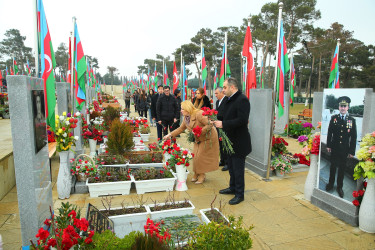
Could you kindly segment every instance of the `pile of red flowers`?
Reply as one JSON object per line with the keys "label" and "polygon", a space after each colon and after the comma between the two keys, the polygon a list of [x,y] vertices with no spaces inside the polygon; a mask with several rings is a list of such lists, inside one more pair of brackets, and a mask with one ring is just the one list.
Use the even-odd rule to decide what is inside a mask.
{"label": "pile of red flowers", "polygon": [[[167,243],[170,240],[171,236],[168,231],[165,231],[163,235],[160,234],[160,226],[159,228],[160,223],[158,223],[154,224],[153,220],[152,220],[148,218],[145,226],[144,227],[145,233],[153,237],[157,237],[159,241],[159,242],[163,242]],[[164,221],[160,222],[163,223],[163,222]]]}
{"label": "pile of red flowers", "polygon": [[162,150],[163,150],[163,154],[167,152],[167,153],[171,154],[172,150],[174,150],[177,145],[175,142],[170,139],[166,140],[165,140],[161,146]]}
{"label": "pile of red flowers", "polygon": [[366,181],[364,182],[363,183],[364,188],[357,191],[353,191],[352,195],[355,199],[352,201],[353,205],[358,206],[360,206],[361,203],[366,189],[367,187],[367,183]]}
{"label": "pile of red flowers", "polygon": [[100,142],[102,141],[102,131],[95,128],[90,128],[90,126],[87,125],[83,126],[83,128],[84,131],[83,134],[84,139],[92,139],[96,140]]}
{"label": "pile of red flowers", "polygon": [[204,107],[200,109],[204,111],[203,112],[202,115],[205,116],[206,116],[211,120],[215,120],[213,121],[217,120],[216,114],[217,116],[218,112],[218,111],[214,109],[211,109],[207,107]]}
{"label": "pile of red flowers", "polygon": [[301,154],[294,154],[293,157],[298,158],[299,158],[299,163],[302,164],[309,166],[310,166],[310,160],[307,159],[305,155]]}
{"label": "pile of red flowers", "polygon": [[88,230],[89,222],[84,218],[81,219],[77,218],[76,210],[72,210],[68,215],[66,219],[68,224],[65,228],[59,228],[58,219],[55,219],[54,215],[52,215],[52,219],[46,219],[44,223],[46,226],[50,227],[50,231],[41,228],[38,230],[38,234],[36,234],[37,240],[37,246],[32,242],[33,249],[50,249],[52,246],[58,249],[67,250],[76,245],[82,246],[87,245],[92,243],[92,238],[94,235],[94,231]]}
{"label": "pile of red flowers", "polygon": [[200,137],[202,133],[202,127],[196,126],[195,129],[194,127],[192,131],[193,133],[196,137]]}
{"label": "pile of red flowers", "polygon": [[288,144],[283,138],[279,137],[274,137],[273,135],[272,142],[272,155],[279,154],[287,153],[288,151],[286,147]]}
{"label": "pile of red flowers", "polygon": [[166,163],[166,165],[170,167],[174,167],[176,165],[185,165],[187,168],[190,164],[190,160],[192,160],[194,155],[193,153],[190,154],[188,150],[178,147],[177,144],[173,144],[173,149],[170,154],[171,154],[171,156]]}
{"label": "pile of red flowers", "polygon": [[310,153],[312,154],[319,155],[320,145],[320,134],[316,134],[316,136],[315,134],[312,140],[312,145]]}
{"label": "pile of red flowers", "polygon": [[56,142],[55,135],[55,134],[49,125],[48,127],[47,125],[48,142]]}

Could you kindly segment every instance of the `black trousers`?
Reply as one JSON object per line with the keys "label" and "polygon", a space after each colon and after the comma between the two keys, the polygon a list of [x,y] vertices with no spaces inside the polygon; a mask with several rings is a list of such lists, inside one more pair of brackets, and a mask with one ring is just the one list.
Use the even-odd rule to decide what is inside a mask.
{"label": "black trousers", "polygon": [[125,107],[127,110],[128,108],[130,112],[130,100],[125,100]]}
{"label": "black trousers", "polygon": [[221,163],[224,167],[227,163],[227,157],[228,157],[225,153],[224,149],[223,148],[222,141],[220,140],[219,129],[217,129],[218,136],[219,138],[220,154],[220,165]]}
{"label": "black trousers", "polygon": [[139,116],[144,117],[148,118],[147,117],[147,112],[148,114],[147,110],[147,109],[143,111],[141,109],[139,112]]}
{"label": "black trousers", "polygon": [[161,140],[163,139],[162,132],[163,128],[162,130],[162,125],[161,125],[157,122],[156,121],[157,133],[158,139]]}
{"label": "black trousers", "polygon": [[[173,127],[174,120],[164,121],[166,120],[162,121],[162,126],[163,136],[166,136],[168,133],[174,130]],[[168,131],[169,129],[169,132]]]}
{"label": "black trousers", "polygon": [[245,161],[245,157],[241,157],[229,156],[227,159],[227,163],[229,171],[230,177],[230,184],[229,188],[233,191],[235,192],[235,197],[244,198],[244,190],[245,186],[244,175]]}
{"label": "black trousers", "polygon": [[336,174],[336,170],[338,167],[337,182],[337,188],[342,188],[343,186],[343,182],[348,153],[332,149],[331,158],[330,175],[329,180],[329,184],[333,186],[334,186]]}

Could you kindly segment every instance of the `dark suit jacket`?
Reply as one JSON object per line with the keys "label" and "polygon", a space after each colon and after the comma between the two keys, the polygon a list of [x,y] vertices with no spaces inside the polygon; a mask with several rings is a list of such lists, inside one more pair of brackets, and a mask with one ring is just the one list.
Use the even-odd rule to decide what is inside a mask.
{"label": "dark suit jacket", "polygon": [[346,156],[349,154],[355,155],[356,141],[357,137],[356,120],[352,117],[347,114],[345,120],[341,120],[340,114],[332,115],[328,129],[327,142],[327,147],[332,149],[333,153],[340,153]]}
{"label": "dark suit jacket", "polygon": [[217,116],[218,120],[222,121],[223,119],[223,114],[226,101],[227,103],[228,97],[224,96],[222,101],[219,107],[218,108],[219,102],[221,100],[217,100],[216,103],[216,109],[218,112]]}
{"label": "dark suit jacket", "polygon": [[155,93],[151,98],[151,116],[153,119],[154,117],[156,121],[158,121],[157,117],[156,108],[157,101],[160,95],[159,93]]}
{"label": "dark suit jacket", "polygon": [[227,100],[224,106],[223,117],[223,129],[233,144],[233,148],[235,153],[231,156],[240,157],[246,157],[252,151],[251,140],[250,135],[248,129],[248,123],[250,111],[250,103],[246,96],[242,94],[242,92],[238,90],[232,97]]}

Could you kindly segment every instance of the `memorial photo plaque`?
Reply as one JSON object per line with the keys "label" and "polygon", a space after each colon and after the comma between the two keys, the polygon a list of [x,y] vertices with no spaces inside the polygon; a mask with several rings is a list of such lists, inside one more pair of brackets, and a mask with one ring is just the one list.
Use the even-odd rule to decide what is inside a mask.
{"label": "memorial photo plaque", "polygon": [[362,128],[365,98],[365,89],[325,89],[323,95],[323,104],[321,134],[321,148],[320,152],[318,188],[331,194],[344,199],[350,202],[353,200],[352,193],[356,189],[357,185],[353,177],[354,168],[358,161],[355,156],[355,152],[359,149],[359,145],[362,135]]}
{"label": "memorial photo plaque", "polygon": [[32,102],[33,118],[34,122],[33,123],[35,134],[35,153],[37,154],[47,143],[47,131],[45,113],[45,109],[44,94],[43,90],[32,90]]}

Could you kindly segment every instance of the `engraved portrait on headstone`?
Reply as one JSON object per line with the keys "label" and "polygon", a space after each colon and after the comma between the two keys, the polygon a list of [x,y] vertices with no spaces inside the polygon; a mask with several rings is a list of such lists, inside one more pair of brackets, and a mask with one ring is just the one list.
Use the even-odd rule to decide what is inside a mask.
{"label": "engraved portrait on headstone", "polygon": [[43,90],[32,90],[32,106],[34,122],[35,140],[35,153],[37,154],[47,143],[47,135],[46,131],[47,129],[46,125],[45,110],[44,93]]}
{"label": "engraved portrait on headstone", "polygon": [[342,198],[350,202],[353,200],[352,193],[356,188],[357,184],[353,177],[354,168],[358,161],[355,156],[355,152],[359,149],[359,145],[362,135],[362,128],[365,97],[365,89],[325,89],[323,95],[323,106],[321,132],[321,145],[319,167],[319,181],[318,185],[320,189],[334,195]]}

